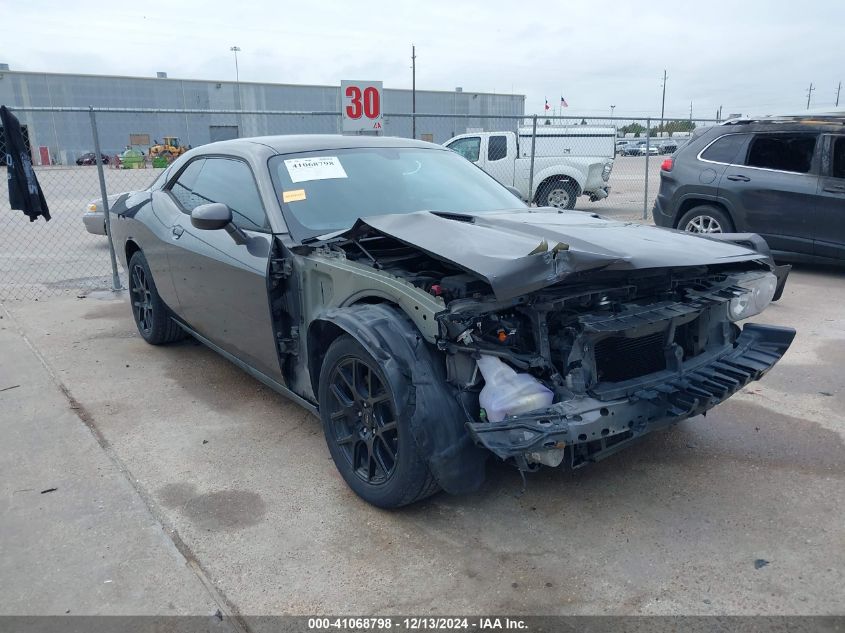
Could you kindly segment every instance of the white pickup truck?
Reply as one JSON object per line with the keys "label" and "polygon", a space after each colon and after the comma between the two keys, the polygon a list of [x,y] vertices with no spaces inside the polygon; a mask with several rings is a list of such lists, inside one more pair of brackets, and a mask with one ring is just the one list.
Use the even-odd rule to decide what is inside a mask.
{"label": "white pickup truck", "polygon": [[572,209],[579,195],[587,195],[592,202],[607,197],[609,191],[608,180],[612,170],[615,153],[616,129],[612,126],[538,126],[534,152],[534,174],[532,191],[529,192],[532,140],[532,127],[520,127],[517,132],[487,132],[461,134],[443,144],[475,163],[504,185],[517,189],[525,200],[544,206]]}

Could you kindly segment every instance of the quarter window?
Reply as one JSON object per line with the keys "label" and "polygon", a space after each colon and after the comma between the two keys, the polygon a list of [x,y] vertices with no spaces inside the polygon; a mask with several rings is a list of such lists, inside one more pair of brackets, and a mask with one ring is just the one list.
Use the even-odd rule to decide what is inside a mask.
{"label": "quarter window", "polygon": [[790,172],[805,173],[810,172],[817,136],[807,134],[762,134],[755,137],[751,143],[746,164],[749,166]]}
{"label": "quarter window", "polygon": [[190,213],[195,207],[204,203],[193,198],[193,188],[198,175],[201,171],[204,159],[191,161],[170,187],[170,192],[182,208]]}
{"label": "quarter window", "polygon": [[477,162],[479,160],[480,150],[480,137],[467,137],[453,142],[448,147],[465,158],[473,162]]}
{"label": "quarter window", "polygon": [[505,158],[507,154],[507,136],[491,136],[488,140],[488,152],[487,161],[496,161]]}
{"label": "quarter window", "polygon": [[729,134],[719,138],[708,146],[701,155],[702,159],[714,162],[728,164],[733,163],[746,140],[747,134]]}

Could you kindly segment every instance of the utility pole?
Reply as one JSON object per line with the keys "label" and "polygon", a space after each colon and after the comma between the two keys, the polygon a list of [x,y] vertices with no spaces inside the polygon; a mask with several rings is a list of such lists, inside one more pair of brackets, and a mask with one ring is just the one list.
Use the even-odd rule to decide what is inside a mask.
{"label": "utility pole", "polygon": [[815,89],[812,82],[811,82],[807,92],[807,109],[808,111],[810,107],[811,97],[812,93]]}
{"label": "utility pole", "polygon": [[[241,50],[240,46],[230,46],[230,51],[234,53],[236,76],[237,107],[240,112],[242,109],[241,94],[239,80],[239,72],[237,55]],[[242,117],[239,111],[238,118],[238,135],[239,137],[243,134]]]}
{"label": "utility pole", "polygon": [[664,72],[662,88],[662,95],[661,118],[661,129],[664,123],[665,103],[666,86],[667,78],[667,73],[664,68]]}
{"label": "utility pole", "polygon": [[842,85],[842,84],[841,80],[838,85],[837,91],[836,94],[836,107],[840,106],[839,105],[840,94]]}
{"label": "utility pole", "polygon": [[412,43],[412,138],[416,139],[416,121],[415,114],[416,110],[415,106],[416,102],[415,61],[416,60],[415,51],[415,47]]}
{"label": "utility pole", "polygon": [[693,112],[693,103],[691,100],[690,107],[689,115],[690,129],[691,129],[692,120]]}
{"label": "utility pole", "polygon": [[240,91],[239,80],[239,72],[237,55],[242,49],[238,46],[230,46],[230,51],[234,53],[235,64],[236,74],[236,80],[238,103],[238,109],[241,109]]}

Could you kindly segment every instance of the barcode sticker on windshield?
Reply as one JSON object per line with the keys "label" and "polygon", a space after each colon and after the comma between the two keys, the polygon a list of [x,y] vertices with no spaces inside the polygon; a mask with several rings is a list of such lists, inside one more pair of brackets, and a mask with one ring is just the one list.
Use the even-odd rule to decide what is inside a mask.
{"label": "barcode sticker on windshield", "polygon": [[304,189],[299,189],[295,190],[291,190],[283,191],[283,196],[282,194],[283,202],[287,203],[304,200],[306,199],[306,193]]}
{"label": "barcode sticker on windshield", "polygon": [[317,180],[343,178],[347,178],[347,175],[337,156],[320,157],[288,159],[284,161],[292,182],[296,183]]}

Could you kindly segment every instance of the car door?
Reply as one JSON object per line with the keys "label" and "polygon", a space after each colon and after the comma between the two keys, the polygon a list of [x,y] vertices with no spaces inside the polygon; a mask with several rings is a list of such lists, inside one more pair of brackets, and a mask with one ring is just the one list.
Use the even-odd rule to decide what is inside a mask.
{"label": "car door", "polygon": [[[190,178],[177,178],[168,188],[168,202],[176,212],[172,228],[172,247],[168,252],[171,275],[178,299],[178,313],[192,328],[218,346],[270,377],[283,383],[277,355],[268,300],[267,276],[272,239],[264,207],[250,166],[242,159],[226,156],[206,156],[196,173],[182,172]],[[225,203],[231,209],[234,223],[248,236],[245,244],[237,244],[226,230],[204,230],[195,228],[191,223],[190,212],[198,206],[213,202]]]}
{"label": "car door", "polygon": [[821,170],[818,186],[817,211],[818,217],[814,248],[814,255],[845,260],[845,135],[826,135],[823,139],[823,148]]}
{"label": "car door", "polygon": [[480,156],[481,138],[478,136],[460,138],[447,145],[448,148],[463,156],[472,162],[477,163]]}
{"label": "car door", "polygon": [[514,159],[516,152],[514,135],[493,135],[486,137],[486,149],[482,143],[481,152],[477,164],[500,183],[510,186],[514,185],[514,172],[515,164]]}
{"label": "car door", "polygon": [[812,254],[815,229],[815,201],[818,183],[817,134],[809,133],[767,132],[754,134],[742,158],[729,165],[724,171],[719,184],[719,197],[727,200],[733,213],[737,231],[758,232],[773,250]]}

